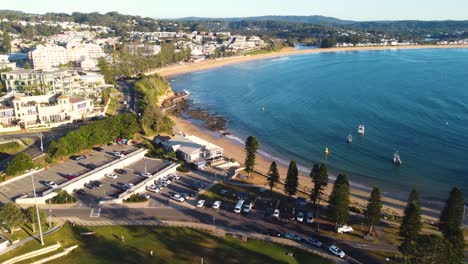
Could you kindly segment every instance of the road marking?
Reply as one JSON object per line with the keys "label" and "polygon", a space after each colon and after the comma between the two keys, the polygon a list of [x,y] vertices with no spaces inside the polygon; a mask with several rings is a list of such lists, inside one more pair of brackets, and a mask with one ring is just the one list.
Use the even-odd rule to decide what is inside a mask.
{"label": "road marking", "polygon": [[90,218],[96,218],[100,216],[101,208],[92,208],[90,214]]}

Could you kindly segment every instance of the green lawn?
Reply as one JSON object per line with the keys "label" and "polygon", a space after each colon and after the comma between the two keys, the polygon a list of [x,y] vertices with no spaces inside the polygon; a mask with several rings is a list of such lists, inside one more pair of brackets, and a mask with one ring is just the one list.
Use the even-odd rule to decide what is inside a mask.
{"label": "green lawn", "polygon": [[17,142],[13,141],[13,142],[4,143],[0,144],[0,152],[10,154],[14,154],[24,149],[25,147],[25,146],[20,144]]}
{"label": "green lawn", "polygon": [[[66,256],[49,263],[168,263],[199,263],[202,256],[205,264],[216,263],[232,264],[237,263],[318,263],[331,263],[331,262],[313,254],[298,249],[256,240],[243,241],[235,238],[228,238],[224,239],[212,236],[208,233],[191,229],[163,227],[133,226],[82,227],[65,225],[60,231],[46,238],[48,246],[59,240],[65,247],[77,244],[79,249]],[[17,255],[39,248],[39,243],[34,241],[29,243],[13,252],[0,256],[0,262]],[[82,232],[96,232],[90,236],[81,236]],[[295,255],[291,258],[285,254],[291,252]],[[148,253],[153,250],[153,257]],[[121,235],[125,241],[121,242]]]}

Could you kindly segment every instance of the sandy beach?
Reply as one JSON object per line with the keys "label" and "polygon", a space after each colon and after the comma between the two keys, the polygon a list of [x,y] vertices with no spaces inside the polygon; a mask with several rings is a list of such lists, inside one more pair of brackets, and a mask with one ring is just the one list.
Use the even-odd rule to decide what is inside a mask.
{"label": "sandy beach", "polygon": [[436,49],[459,48],[468,48],[468,45],[413,45],[409,46],[392,46],[370,47],[342,47],[322,49],[323,48],[310,49],[306,49],[284,48],[280,51],[263,54],[239,56],[214,59],[210,59],[196,63],[189,63],[177,64],[157,69],[151,70],[145,73],[146,75],[157,73],[162,76],[169,77],[183,74],[215,68],[227,65],[262,59],[281,57],[292,55],[307,54],[330,52],[341,52],[360,51],[383,50],[412,49]]}
{"label": "sandy beach", "polygon": [[[245,158],[244,146],[216,132],[209,131],[196,126],[188,120],[178,117],[171,116],[176,125],[174,129],[188,135],[194,135],[211,142],[224,148],[224,153],[226,157],[235,159],[237,161],[242,164]],[[389,197],[384,197],[382,198],[384,206],[384,211],[393,214],[403,215],[403,210],[406,205],[406,201],[403,201]],[[366,205],[369,192],[361,189],[352,187],[351,190],[351,203],[360,205],[361,207]],[[272,161],[258,154],[257,154],[255,170],[261,173],[266,174]],[[299,176],[299,190],[310,189],[312,186],[311,178],[307,175],[301,173]],[[440,211],[427,207],[422,208],[425,220],[432,221],[437,219]],[[287,168],[279,164],[279,171],[283,182],[286,176]],[[325,192],[327,196],[331,193],[333,184],[331,182]],[[350,180],[352,181],[352,176]]]}

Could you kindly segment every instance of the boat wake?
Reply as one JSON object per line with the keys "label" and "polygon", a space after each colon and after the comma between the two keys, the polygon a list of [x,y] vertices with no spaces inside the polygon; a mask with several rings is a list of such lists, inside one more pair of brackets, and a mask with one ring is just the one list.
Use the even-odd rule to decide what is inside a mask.
{"label": "boat wake", "polygon": [[273,59],[270,61],[280,61],[289,60],[289,57],[281,57],[279,58]]}

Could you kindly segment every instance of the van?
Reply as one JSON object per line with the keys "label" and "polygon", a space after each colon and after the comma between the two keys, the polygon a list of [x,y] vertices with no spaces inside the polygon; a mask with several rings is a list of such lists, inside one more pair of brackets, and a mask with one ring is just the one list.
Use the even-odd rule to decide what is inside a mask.
{"label": "van", "polygon": [[235,214],[236,213],[240,213],[243,205],[244,204],[244,200],[239,200],[236,205],[234,209]]}

